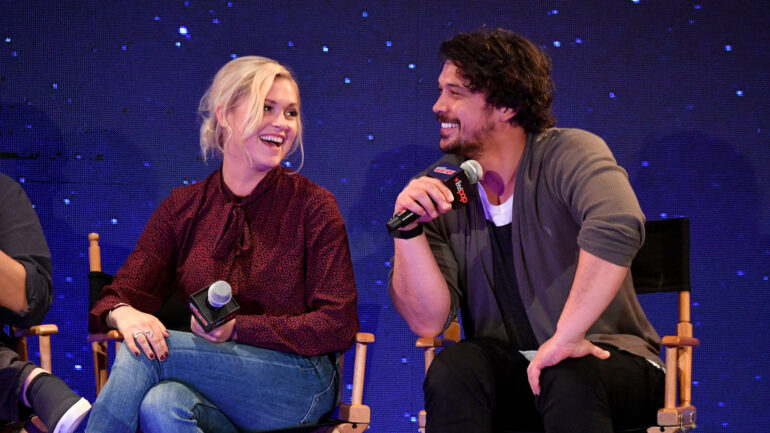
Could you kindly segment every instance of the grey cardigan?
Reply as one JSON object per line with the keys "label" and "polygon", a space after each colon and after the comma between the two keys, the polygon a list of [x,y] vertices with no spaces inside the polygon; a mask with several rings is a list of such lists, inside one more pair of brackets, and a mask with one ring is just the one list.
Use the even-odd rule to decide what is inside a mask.
{"label": "grey cardigan", "polygon": [[[580,248],[616,265],[629,266],[644,238],[644,217],[624,169],[617,164],[610,150],[601,138],[584,130],[555,128],[529,135],[515,181],[512,229],[515,274],[521,297],[534,333],[540,345],[552,336],[574,279]],[[425,225],[425,231],[434,255],[450,289],[452,302],[446,326],[455,318],[461,305],[473,316],[473,336],[508,340],[492,290],[494,280],[492,252],[481,200],[476,200],[463,209],[445,214]],[[660,339],[639,305],[629,273],[624,280],[616,297],[587,333],[588,340],[606,343],[663,365],[658,355]],[[442,160],[458,165],[462,159],[448,154]]]}

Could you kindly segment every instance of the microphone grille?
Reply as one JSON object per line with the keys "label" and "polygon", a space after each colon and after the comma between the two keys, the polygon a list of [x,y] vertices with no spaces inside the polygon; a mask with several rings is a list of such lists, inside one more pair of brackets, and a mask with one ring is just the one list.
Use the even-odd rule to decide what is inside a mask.
{"label": "microphone grille", "polygon": [[483,177],[483,170],[480,164],[475,160],[469,159],[461,164],[460,166],[466,173],[471,184],[474,184]]}
{"label": "microphone grille", "polygon": [[230,284],[224,281],[219,280],[221,281],[217,281],[210,286],[208,292],[208,301],[210,305],[216,308],[220,308],[221,307],[229,302],[232,296],[232,290]]}

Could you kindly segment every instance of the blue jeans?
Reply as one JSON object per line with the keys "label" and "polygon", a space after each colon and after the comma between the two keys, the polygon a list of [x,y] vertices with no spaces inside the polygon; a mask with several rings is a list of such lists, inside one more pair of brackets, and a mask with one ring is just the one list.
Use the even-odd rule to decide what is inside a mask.
{"label": "blue jeans", "polygon": [[324,355],[306,357],[232,342],[213,343],[190,333],[171,331],[167,340],[169,354],[165,361],[149,360],[143,353],[136,357],[124,343],[115,361],[108,381],[94,404],[86,430],[91,433],[118,432],[135,433],[140,420],[143,432],[235,432],[240,430],[255,431],[311,423],[329,414],[335,406],[339,379],[334,356]]}

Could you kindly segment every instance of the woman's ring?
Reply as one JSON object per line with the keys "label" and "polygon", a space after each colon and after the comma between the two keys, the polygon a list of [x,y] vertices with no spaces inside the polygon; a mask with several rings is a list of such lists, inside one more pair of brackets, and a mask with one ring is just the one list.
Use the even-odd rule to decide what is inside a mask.
{"label": "woman's ring", "polygon": [[142,335],[144,333],[141,331],[137,331],[133,333],[132,334],[133,338],[136,339],[138,335]]}
{"label": "woman's ring", "polygon": [[149,338],[153,336],[153,334],[152,330],[146,330],[142,332],[148,337],[146,338]]}

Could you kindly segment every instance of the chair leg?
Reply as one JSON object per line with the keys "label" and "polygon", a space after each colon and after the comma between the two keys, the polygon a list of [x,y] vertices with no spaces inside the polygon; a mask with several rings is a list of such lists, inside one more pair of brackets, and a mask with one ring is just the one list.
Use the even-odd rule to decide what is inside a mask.
{"label": "chair leg", "polygon": [[108,361],[107,342],[96,342],[92,342],[92,348],[96,380],[96,395],[98,395],[106,382],[108,374]]}
{"label": "chair leg", "polygon": [[16,351],[19,357],[19,361],[28,361],[28,346],[26,337],[21,337],[16,339]]}
{"label": "chair leg", "polygon": [[41,368],[45,370],[50,373],[52,373],[51,348],[51,340],[50,335],[39,335],[38,341],[40,354]]}

